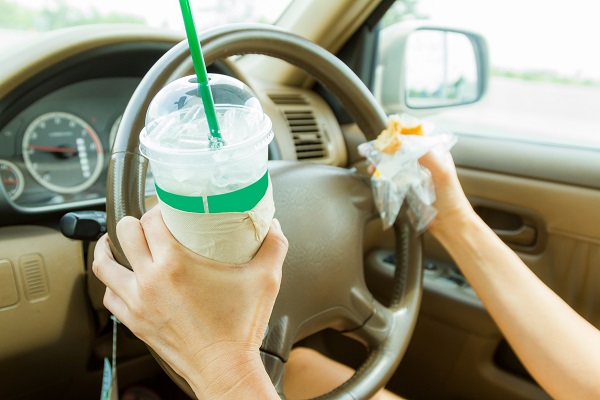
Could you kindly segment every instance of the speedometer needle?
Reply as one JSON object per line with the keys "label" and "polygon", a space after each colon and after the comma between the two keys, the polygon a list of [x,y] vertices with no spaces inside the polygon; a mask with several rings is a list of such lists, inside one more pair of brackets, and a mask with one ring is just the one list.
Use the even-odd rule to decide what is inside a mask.
{"label": "speedometer needle", "polygon": [[76,149],[47,146],[37,145],[29,145],[28,147],[29,149],[43,151],[48,152],[69,153],[73,154],[78,153]]}
{"label": "speedometer needle", "polygon": [[2,182],[6,184],[14,184],[18,183],[18,181],[13,179],[3,179]]}

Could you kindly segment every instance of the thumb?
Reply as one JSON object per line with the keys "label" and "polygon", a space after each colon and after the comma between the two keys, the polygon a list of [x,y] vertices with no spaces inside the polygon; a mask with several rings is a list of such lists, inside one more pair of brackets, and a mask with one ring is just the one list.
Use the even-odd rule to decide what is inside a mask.
{"label": "thumb", "polygon": [[431,172],[434,182],[443,183],[449,181],[452,177],[456,175],[456,169],[452,157],[448,151],[442,154],[431,151],[419,159],[420,164]]}
{"label": "thumb", "polygon": [[288,242],[282,231],[280,223],[277,219],[273,219],[271,226],[257,254],[250,263],[267,266],[276,266],[279,270],[283,264],[288,248]]}

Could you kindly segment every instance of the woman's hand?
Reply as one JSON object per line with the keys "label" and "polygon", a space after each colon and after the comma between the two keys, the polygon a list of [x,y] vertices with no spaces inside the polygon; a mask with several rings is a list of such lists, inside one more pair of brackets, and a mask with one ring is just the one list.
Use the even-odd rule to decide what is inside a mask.
{"label": "woman's hand", "polygon": [[287,242],[276,219],[255,258],[245,265],[228,265],[207,259],[190,251],[175,240],[163,222],[159,209],[155,207],[139,220],[127,216],[117,224],[117,233],[124,252],[134,271],[126,269],[114,260],[107,235],[100,239],[96,247],[93,271],[107,286],[104,305],[138,337],[146,343],[191,385],[198,397],[211,397],[256,381],[258,375],[266,376],[259,355],[259,350],[280,285],[282,265],[287,251]]}
{"label": "woman's hand", "polygon": [[474,212],[461,187],[453,160],[449,152],[441,154],[434,152],[429,152],[419,160],[420,164],[427,168],[431,173],[435,189],[437,199],[434,205],[438,209],[438,214],[429,227],[429,231],[437,238],[439,239],[444,235],[452,234],[454,229],[459,222],[474,216]]}

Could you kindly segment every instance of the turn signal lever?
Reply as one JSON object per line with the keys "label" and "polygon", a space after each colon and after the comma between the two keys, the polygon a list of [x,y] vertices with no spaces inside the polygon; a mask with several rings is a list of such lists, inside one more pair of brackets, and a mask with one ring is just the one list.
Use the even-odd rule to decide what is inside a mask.
{"label": "turn signal lever", "polygon": [[69,212],[62,217],[59,224],[62,234],[67,238],[85,241],[96,241],[107,232],[106,221],[106,213],[99,211],[83,211],[79,212]]}

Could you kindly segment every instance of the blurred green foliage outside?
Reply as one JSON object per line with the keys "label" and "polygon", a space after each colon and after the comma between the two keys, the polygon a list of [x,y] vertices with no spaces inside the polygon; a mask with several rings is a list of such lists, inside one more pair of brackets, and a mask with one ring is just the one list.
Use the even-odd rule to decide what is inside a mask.
{"label": "blurred green foliage outside", "polygon": [[95,9],[91,9],[88,13],[69,6],[64,0],[55,0],[50,7],[37,8],[33,8],[18,4],[15,0],[0,0],[0,28],[7,29],[38,31],[47,31],[67,27],[87,24],[110,23],[130,23],[145,24],[145,19],[139,16],[127,15],[116,13],[102,14]]}

